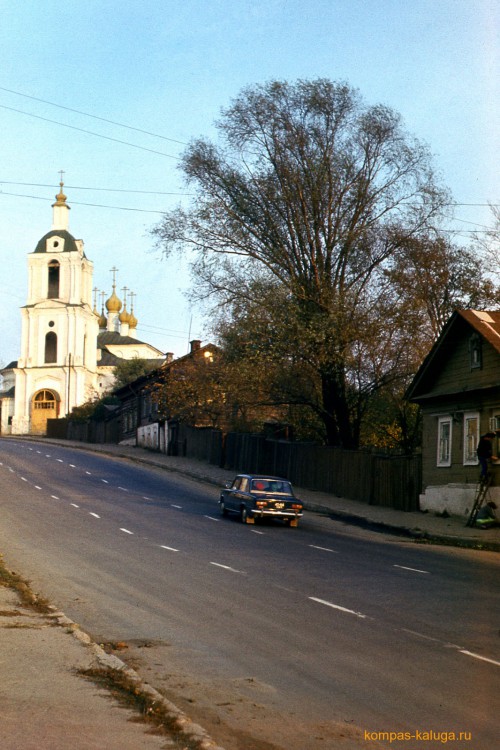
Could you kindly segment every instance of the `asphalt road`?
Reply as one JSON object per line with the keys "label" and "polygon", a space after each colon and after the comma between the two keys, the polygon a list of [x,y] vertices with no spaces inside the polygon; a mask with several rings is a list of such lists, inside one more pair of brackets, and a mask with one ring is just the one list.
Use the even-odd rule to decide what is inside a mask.
{"label": "asphalt road", "polygon": [[[444,745],[445,733],[464,732],[463,740],[448,742],[454,748],[490,750],[497,745],[500,685],[498,556],[488,553],[422,546],[365,533],[349,534],[332,520],[308,513],[297,530],[274,524],[247,526],[218,514],[216,488],[92,453],[32,441],[0,440],[0,547],[8,564],[33,581],[34,588],[46,595],[98,641],[125,641],[138,647],[157,647],[140,664],[168,690],[169,676],[178,680],[170,695],[192,702],[195,721],[197,699],[187,697],[191,688],[230,685],[235,704],[253,699],[245,727],[235,705],[232,710],[246,739],[228,730],[231,720],[224,705],[200,708],[202,720],[211,720],[210,732],[229,750],[254,747],[294,749],[284,727],[287,722],[306,726],[310,744],[298,735],[296,750],[338,747],[338,730],[345,727],[343,748],[354,737],[358,747],[375,747],[376,732],[407,732],[412,738],[384,744],[393,748],[433,750]],[[182,670],[185,674],[184,694],[178,683]],[[222,737],[215,734],[219,720]]]}

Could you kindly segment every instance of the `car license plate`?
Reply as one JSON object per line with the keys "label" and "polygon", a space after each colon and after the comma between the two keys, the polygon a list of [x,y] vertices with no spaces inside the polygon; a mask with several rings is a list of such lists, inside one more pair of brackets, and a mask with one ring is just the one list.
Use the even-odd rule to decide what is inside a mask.
{"label": "car license plate", "polygon": [[285,503],[283,502],[276,502],[274,507],[277,509],[283,509],[285,507]]}

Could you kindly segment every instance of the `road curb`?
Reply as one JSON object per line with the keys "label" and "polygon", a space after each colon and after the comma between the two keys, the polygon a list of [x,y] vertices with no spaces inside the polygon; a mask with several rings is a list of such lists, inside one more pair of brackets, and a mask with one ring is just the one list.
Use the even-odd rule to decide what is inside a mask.
{"label": "road curb", "polygon": [[59,626],[63,627],[78,641],[92,652],[100,668],[107,672],[115,672],[124,676],[134,686],[134,695],[144,698],[149,704],[157,709],[161,707],[163,713],[171,722],[175,732],[182,740],[187,741],[198,750],[226,750],[210,737],[204,728],[194,722],[180,709],[150,685],[142,680],[138,673],[115,655],[107,653],[101,646],[93,641],[89,634],[82,630],[80,626],[69,618],[62,612],[55,608],[53,612],[48,614]]}

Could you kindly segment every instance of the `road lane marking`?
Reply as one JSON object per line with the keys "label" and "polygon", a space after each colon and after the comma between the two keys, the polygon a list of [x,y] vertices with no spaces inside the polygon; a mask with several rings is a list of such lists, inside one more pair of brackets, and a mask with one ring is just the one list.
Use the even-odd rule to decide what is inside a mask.
{"label": "road lane marking", "polygon": [[108,480],[102,479],[100,480],[104,483],[108,483]]}
{"label": "road lane marking", "polygon": [[230,572],[241,573],[241,571],[235,569],[229,566],[221,564],[214,562],[210,562],[211,565],[222,568],[222,569],[230,571]]}
{"label": "road lane marking", "polygon": [[21,477],[22,481],[26,482],[28,481],[25,477]]}
{"label": "road lane marking", "polygon": [[51,498],[57,500],[61,499],[58,497],[59,496],[51,495]]}
{"label": "road lane marking", "polygon": [[171,504],[171,507],[178,509],[182,509],[182,506],[174,504]]}
{"label": "road lane marking", "polygon": [[143,496],[142,499],[149,501],[152,499],[146,496]]}
{"label": "road lane marking", "polygon": [[70,464],[68,465],[72,468],[76,468],[76,466],[74,464]]}
{"label": "road lane marking", "polygon": [[49,458],[52,456],[50,454],[46,454],[46,457]]}
{"label": "road lane marking", "polygon": [[264,535],[264,532],[259,530],[253,529],[251,529],[251,532],[256,534],[263,535]]}
{"label": "road lane marking", "polygon": [[317,598],[313,597],[308,597],[313,601],[346,613],[352,614],[360,618],[365,619],[367,618],[367,615],[349,609],[339,605],[337,605],[331,602]]}
{"label": "road lane marking", "polygon": [[94,517],[99,519],[101,518],[97,513],[93,512],[89,512],[90,515]]}
{"label": "road lane marking", "polygon": [[59,459],[56,459],[57,462],[64,463],[64,462],[63,460],[58,458]]}
{"label": "road lane marking", "polygon": [[460,653],[467,655],[479,660],[487,662],[500,667],[500,662],[494,660],[472,652],[466,650],[460,649]]}
{"label": "road lane marking", "polygon": [[311,548],[316,549],[321,551],[325,551],[333,553],[338,554],[339,552],[330,548],[327,548],[310,544],[312,545],[309,545]]}
{"label": "road lane marking", "polygon": [[410,567],[395,564],[393,567],[409,571],[414,572],[425,574],[430,574],[430,571],[423,570],[419,569],[415,569]]}
{"label": "road lane marking", "polygon": [[209,520],[210,520],[218,522],[221,519],[207,515],[203,516]]}
{"label": "road lane marking", "polygon": [[78,505],[74,503],[70,503],[73,507],[78,508],[79,508],[79,505]]}
{"label": "road lane marking", "polygon": [[91,475],[91,472],[89,471],[84,472],[88,475]]}
{"label": "road lane marking", "polygon": [[39,490],[43,489],[39,486],[35,485],[35,489]]}
{"label": "road lane marking", "polygon": [[135,533],[125,528],[120,528],[120,532],[121,531],[127,534],[132,535]]}
{"label": "road lane marking", "polygon": [[161,548],[170,551],[175,552],[179,552],[179,550],[175,548],[170,547],[165,545],[160,545]]}
{"label": "road lane marking", "polygon": [[123,491],[128,492],[130,491],[126,488],[120,486],[117,488]]}

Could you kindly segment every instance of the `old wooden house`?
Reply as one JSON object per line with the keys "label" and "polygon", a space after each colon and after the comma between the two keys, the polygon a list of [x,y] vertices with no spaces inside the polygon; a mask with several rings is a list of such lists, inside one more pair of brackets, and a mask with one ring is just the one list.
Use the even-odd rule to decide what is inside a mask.
{"label": "old wooden house", "polygon": [[[479,466],[476,451],[480,435],[490,431],[494,432],[500,428],[500,311],[457,310],[450,318],[417,373],[407,393],[407,397],[421,406],[423,419],[422,469],[423,490],[420,499],[420,509],[462,515],[469,515],[479,480]],[[489,497],[500,502],[500,462],[493,461],[492,470],[493,479]],[[493,455],[500,456],[500,444],[498,436],[493,442]]]}

